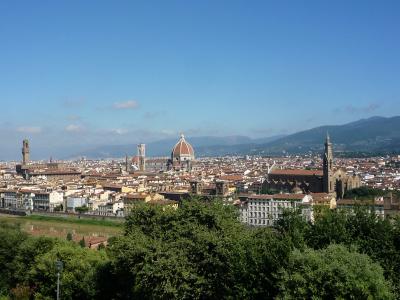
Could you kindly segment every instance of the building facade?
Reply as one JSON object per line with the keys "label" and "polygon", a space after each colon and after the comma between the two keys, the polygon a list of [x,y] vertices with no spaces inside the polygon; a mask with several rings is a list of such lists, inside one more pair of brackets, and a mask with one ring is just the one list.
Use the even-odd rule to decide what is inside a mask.
{"label": "building facade", "polygon": [[266,179],[263,184],[263,189],[290,193],[299,189],[304,193],[335,193],[337,198],[342,198],[347,190],[357,188],[361,186],[361,181],[358,175],[348,175],[343,169],[334,169],[333,158],[333,150],[329,135],[328,134],[324,145],[323,162],[323,170],[308,170],[292,169],[288,170],[274,169],[269,172]]}
{"label": "building facade", "polygon": [[302,215],[306,220],[311,222],[314,220],[313,211],[313,200],[311,195],[295,194],[279,194],[275,195],[251,195],[239,197],[240,200],[236,203],[239,209],[240,219],[242,223],[252,226],[273,226],[281,216],[284,209],[301,209]]}

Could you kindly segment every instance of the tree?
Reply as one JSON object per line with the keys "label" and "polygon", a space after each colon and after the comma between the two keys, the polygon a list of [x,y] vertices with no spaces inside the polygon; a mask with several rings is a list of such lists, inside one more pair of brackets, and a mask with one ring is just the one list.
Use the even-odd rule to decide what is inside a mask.
{"label": "tree", "polygon": [[291,250],[293,245],[291,241],[284,235],[278,234],[275,230],[268,228],[258,228],[250,231],[247,238],[242,238],[243,249],[245,249],[244,256],[239,259],[240,263],[244,265],[241,271],[237,272],[237,276],[241,274],[237,279],[242,285],[243,294],[241,298],[246,299],[274,299],[279,291],[278,287],[279,273],[280,269],[285,267]]}
{"label": "tree", "polygon": [[83,213],[88,212],[89,208],[86,206],[82,206],[80,207],[76,207],[75,210],[76,211],[80,214]]}
{"label": "tree", "polygon": [[398,242],[400,234],[398,219],[391,220],[387,218],[385,219],[378,216],[373,212],[368,211],[365,207],[357,207],[348,217],[346,225],[347,230],[353,244],[357,245],[358,251],[367,254],[383,267],[385,276],[392,281],[397,293],[400,297],[400,246]]}
{"label": "tree", "polygon": [[14,226],[4,222],[0,223],[0,241],[1,239],[0,248],[0,295],[7,294],[10,289],[14,283],[10,274],[14,274],[15,266],[13,260],[15,256],[18,251],[20,244],[27,239],[27,235],[21,231],[18,225]]}
{"label": "tree", "polygon": [[104,244],[105,243],[100,243],[97,248],[98,251],[105,250],[106,248]]}
{"label": "tree", "polygon": [[315,249],[320,249],[328,246],[333,243],[339,244],[340,243],[349,244],[352,240],[347,230],[346,226],[348,215],[348,213],[344,211],[340,211],[327,209],[318,213],[315,218],[314,224],[310,228],[305,237],[307,244],[311,247]]}
{"label": "tree", "polygon": [[59,241],[51,250],[35,259],[35,264],[31,267],[30,271],[32,278],[36,284],[35,298],[54,298],[57,276],[57,271],[55,263],[58,259],[63,262],[63,269],[60,277],[62,290],[62,299],[95,299],[96,292],[96,278],[98,270],[102,265],[107,263],[106,255],[104,251],[93,251],[86,248],[82,248],[75,244],[64,241]]}
{"label": "tree", "polygon": [[290,244],[292,248],[301,248],[301,249],[305,247],[305,237],[307,233],[310,229],[310,225],[301,214],[301,209],[294,210],[288,209],[282,210],[282,215],[280,219],[276,222],[275,227],[287,240]]}
{"label": "tree", "polygon": [[179,210],[149,206],[137,206],[126,220],[124,236],[111,240],[106,250],[112,259],[112,263],[108,272],[120,280],[124,277],[124,282],[131,282],[124,288],[118,287],[120,298],[158,298],[162,299],[207,298],[211,299],[238,296],[246,294],[247,288],[243,286],[239,278],[245,278],[244,262],[247,258],[246,252],[249,230],[238,221],[236,211],[231,206],[227,206],[218,201],[212,202],[189,201],[183,202]]}
{"label": "tree", "polygon": [[357,188],[346,191],[344,195],[344,198],[350,199],[369,200],[373,200],[375,197],[387,195],[387,191],[380,189],[371,188],[364,186],[361,187]]}
{"label": "tree", "polygon": [[303,252],[296,249],[290,255],[288,264],[286,268],[281,270],[280,293],[278,298],[283,299],[392,299],[393,297],[389,283],[385,280],[382,269],[379,264],[375,263],[366,255],[350,251],[346,247],[338,245],[330,245],[325,249],[319,250],[307,249]]}
{"label": "tree", "polygon": [[84,235],[81,240],[79,242],[79,247],[80,245],[83,249],[84,248],[86,247],[86,243],[84,237]]}
{"label": "tree", "polygon": [[36,284],[32,278],[29,271],[34,265],[37,258],[45,254],[51,250],[59,242],[57,239],[46,237],[29,237],[22,242],[19,247],[16,253],[13,261],[14,269],[14,273],[12,277],[14,282],[15,282],[32,287]]}
{"label": "tree", "polygon": [[72,241],[73,238],[71,233],[69,232],[68,231],[66,238],[67,241]]}

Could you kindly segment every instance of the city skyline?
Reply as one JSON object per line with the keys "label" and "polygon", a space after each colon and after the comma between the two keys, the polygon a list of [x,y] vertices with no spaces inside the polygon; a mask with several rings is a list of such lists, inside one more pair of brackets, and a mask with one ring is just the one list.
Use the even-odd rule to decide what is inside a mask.
{"label": "city skyline", "polygon": [[400,2],[395,0],[279,1],[263,0],[145,1],[44,0],[40,1],[0,1],[0,253],[0,299],[381,299],[400,299],[400,55]]}
{"label": "city skyline", "polygon": [[285,3],[245,2],[219,2],[186,3],[177,1],[166,3],[159,2],[151,4],[123,2],[118,6],[101,2],[83,3],[78,7],[72,3],[2,3],[0,11],[0,30],[2,38],[0,53],[0,103],[2,107],[0,138],[18,146],[2,150],[9,153],[19,148],[20,140],[28,138],[42,147],[58,149],[68,146],[81,149],[93,145],[146,143],[166,138],[174,138],[182,132],[189,136],[218,136],[243,135],[255,138],[286,134],[318,126],[342,124],[375,115],[392,116],[400,114],[397,104],[400,92],[396,79],[400,75],[399,42],[395,37],[400,23],[397,16],[400,6],[395,0],[383,6],[371,1],[361,2],[326,4],[315,1],[305,6],[298,2]]}

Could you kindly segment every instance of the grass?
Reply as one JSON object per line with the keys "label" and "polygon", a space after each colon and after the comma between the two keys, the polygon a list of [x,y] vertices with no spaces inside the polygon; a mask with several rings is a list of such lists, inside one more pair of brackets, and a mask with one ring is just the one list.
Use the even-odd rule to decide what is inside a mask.
{"label": "grass", "polygon": [[54,221],[73,224],[92,225],[100,226],[117,227],[122,227],[123,225],[123,221],[117,221],[119,220],[113,221],[109,220],[87,219],[79,219],[75,217],[66,217],[50,216],[32,215],[28,215],[30,216],[25,216],[21,218],[38,221],[50,221],[54,222]]}

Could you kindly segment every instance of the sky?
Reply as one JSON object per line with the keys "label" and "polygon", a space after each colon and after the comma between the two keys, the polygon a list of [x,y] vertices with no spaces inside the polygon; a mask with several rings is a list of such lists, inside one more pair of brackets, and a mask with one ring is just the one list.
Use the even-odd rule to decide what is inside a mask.
{"label": "sky", "polygon": [[108,144],[133,144],[178,136],[182,132],[189,136],[209,136],[245,135],[255,138],[287,134],[317,126],[341,124],[373,116],[392,116],[400,114],[400,34],[400,1],[294,1],[218,1],[34,1],[2,0],[0,6],[0,160],[19,155],[23,138],[28,138],[38,154],[48,155]]}

